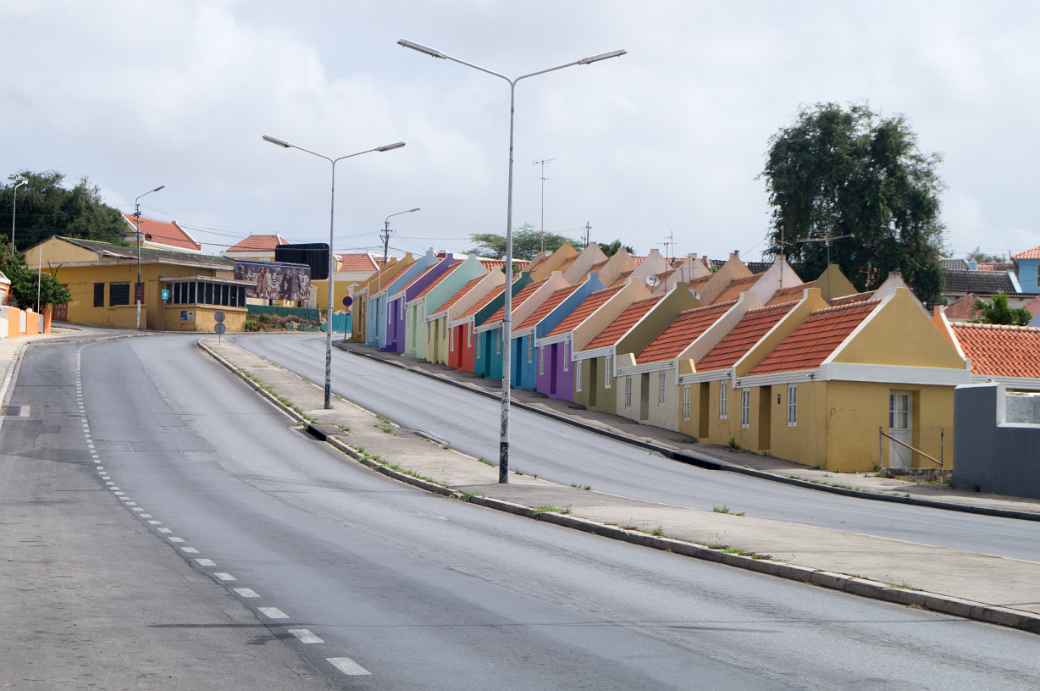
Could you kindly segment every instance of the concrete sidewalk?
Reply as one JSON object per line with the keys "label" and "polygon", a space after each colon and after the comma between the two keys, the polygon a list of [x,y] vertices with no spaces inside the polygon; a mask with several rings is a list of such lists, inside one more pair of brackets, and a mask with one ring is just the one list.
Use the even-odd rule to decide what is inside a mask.
{"label": "concrete sidewalk", "polygon": [[497,467],[483,459],[475,459],[411,433],[349,401],[336,397],[332,411],[322,410],[322,389],[313,383],[233,344],[203,338],[199,345],[318,436],[357,459],[389,475],[445,495],[611,537],[871,597],[1033,631],[1040,633],[1040,563],[1004,558],[722,512],[707,512],[639,501],[549,482],[536,477],[512,473],[509,485],[497,485]]}
{"label": "concrete sidewalk", "polygon": [[[535,392],[515,388],[511,390],[513,404],[595,432],[657,451],[673,459],[839,494],[946,509],[1040,521],[1040,500],[969,492],[934,483],[888,478],[872,473],[835,473],[772,457],[732,449],[724,446],[700,443],[681,433],[638,423],[623,417],[589,410],[565,401],[551,399]],[[500,397],[499,382],[401,355],[385,353],[371,347],[349,342],[335,342],[335,346],[352,353],[473,391],[484,396]]]}

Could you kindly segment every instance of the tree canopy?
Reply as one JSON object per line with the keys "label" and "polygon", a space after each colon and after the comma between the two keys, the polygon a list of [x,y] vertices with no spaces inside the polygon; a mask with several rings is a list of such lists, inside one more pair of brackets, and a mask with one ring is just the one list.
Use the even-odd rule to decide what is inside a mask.
{"label": "tree canopy", "polygon": [[[529,224],[525,224],[513,231],[513,254],[515,259],[533,260],[540,252],[542,245],[542,234]],[[487,257],[504,258],[506,251],[506,240],[504,235],[492,233],[480,233],[471,235],[471,240],[476,245],[468,252]],[[569,238],[553,233],[546,232],[544,236],[544,246],[546,251],[551,252],[566,244],[580,244]]]}
{"label": "tree canopy", "polygon": [[981,263],[1000,263],[1007,262],[1007,256],[1000,254],[991,254],[983,252],[978,245],[975,249],[967,253],[966,259],[970,261],[975,261]]}
{"label": "tree canopy", "polygon": [[780,129],[770,140],[763,174],[771,208],[771,227],[767,237],[770,255],[785,254],[804,276],[815,277],[827,266],[827,249],[822,242],[805,242],[809,238],[850,236],[831,242],[830,257],[861,291],[876,288],[893,271],[898,271],[922,302],[936,302],[941,290],[942,225],[939,218],[941,181],[937,172],[940,155],[923,153],[918,148],[916,135],[903,117],[880,117],[865,106],[822,103],[802,110],[793,125]]}
{"label": "tree canopy", "polygon": [[631,246],[623,244],[619,238],[610,243],[597,243],[605,255],[612,256],[623,248],[630,254],[634,254],[634,250]]}
{"label": "tree canopy", "polygon": [[1010,308],[1007,295],[1003,293],[999,293],[990,300],[977,300],[975,306],[978,311],[976,322],[994,324],[1024,326],[1028,325],[1032,318],[1031,312],[1024,308]]}
{"label": "tree canopy", "polygon": [[17,179],[24,179],[28,182],[17,190],[16,230],[15,237],[16,249],[23,250],[55,234],[120,243],[128,227],[120,212],[102,202],[99,188],[84,177],[72,188],[63,187],[64,175],[54,171],[39,172],[23,171],[10,176],[8,185],[0,185],[0,236],[10,238],[14,184]]}
{"label": "tree canopy", "polygon": [[39,298],[41,307],[50,304],[64,304],[69,301],[70,295],[67,289],[45,270],[40,274],[28,267],[22,254],[16,251],[12,253],[9,242],[0,241],[0,270],[11,282],[11,293],[15,302],[20,308],[37,307],[37,288],[39,280]]}

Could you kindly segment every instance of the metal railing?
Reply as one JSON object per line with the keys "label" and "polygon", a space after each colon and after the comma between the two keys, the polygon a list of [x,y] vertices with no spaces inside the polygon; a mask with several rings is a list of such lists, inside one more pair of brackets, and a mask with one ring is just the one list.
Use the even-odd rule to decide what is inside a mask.
{"label": "metal railing", "polygon": [[[886,438],[895,443],[923,457],[936,464],[940,473],[944,472],[944,429],[940,429],[939,459],[885,432],[883,427],[879,427],[879,461],[884,461],[884,439]],[[891,454],[886,465],[884,464],[887,469],[891,470]]]}

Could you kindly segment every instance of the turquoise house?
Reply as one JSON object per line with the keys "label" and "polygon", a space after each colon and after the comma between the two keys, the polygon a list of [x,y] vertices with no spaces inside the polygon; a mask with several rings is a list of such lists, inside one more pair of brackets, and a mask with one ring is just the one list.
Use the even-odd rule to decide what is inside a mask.
{"label": "turquoise house", "polygon": [[536,390],[539,376],[544,376],[546,365],[545,358],[540,358],[540,350],[537,346],[537,340],[546,336],[592,293],[605,288],[596,274],[592,274],[582,285],[566,286],[556,289],[522,321],[514,327],[511,352],[513,356],[511,375],[513,387]]}
{"label": "turquoise house", "polygon": [[[478,331],[476,335],[474,372],[477,376],[495,379],[502,379],[502,340],[501,317],[503,311],[504,293],[499,295],[476,313],[474,320],[474,327],[478,330],[486,323],[493,319],[497,319],[497,327],[482,331]],[[532,284],[532,279],[528,272],[523,272],[513,285],[513,300],[515,305],[520,294]]]}
{"label": "turquoise house", "polygon": [[[370,312],[377,321],[378,341],[375,346],[381,349],[392,349],[396,352],[402,352],[404,339],[403,326],[404,297],[400,294],[404,289],[438,262],[438,258],[431,249],[421,257],[403,274],[395,280],[376,296],[375,310],[372,310],[370,301]],[[395,313],[390,313],[391,308]]]}
{"label": "turquoise house", "polygon": [[[443,303],[471,279],[483,274],[485,270],[478,257],[471,255],[465,260],[453,260],[451,266],[422,289],[415,297],[408,301],[406,308],[406,333],[405,354],[421,359],[427,359],[428,349],[438,347],[442,341],[446,343],[446,334],[431,334],[432,324],[426,317],[437,312]],[[435,323],[439,328],[447,325],[442,320]]]}
{"label": "turquoise house", "polygon": [[1016,270],[1020,293],[1031,294],[1040,293],[1040,246],[1014,254],[1012,257]]}

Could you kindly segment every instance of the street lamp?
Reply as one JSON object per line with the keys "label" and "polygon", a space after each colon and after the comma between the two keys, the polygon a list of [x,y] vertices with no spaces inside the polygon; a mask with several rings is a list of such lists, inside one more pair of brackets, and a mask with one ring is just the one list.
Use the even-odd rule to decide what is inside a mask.
{"label": "street lamp", "polygon": [[324,409],[331,409],[331,371],[332,349],[332,332],[334,305],[334,251],[335,172],[337,163],[343,160],[369,153],[390,151],[406,146],[405,142],[397,142],[333,158],[287,142],[283,140],[267,135],[262,135],[263,140],[279,147],[296,149],[330,162],[331,174],[329,246],[328,270],[326,348],[324,392]]}
{"label": "street lamp", "polygon": [[625,55],[627,51],[617,50],[587,57],[565,64],[540,70],[513,78],[448,55],[435,49],[403,39],[397,42],[400,46],[414,50],[434,58],[452,61],[506,81],[510,88],[509,154],[508,158],[505,277],[503,329],[503,359],[499,473],[499,483],[508,483],[509,419],[511,396],[511,342],[512,272],[513,251],[512,242],[512,212],[514,148],[515,92],[517,83],[522,80],[574,66],[585,65]]}
{"label": "street lamp", "polygon": [[136,321],[136,327],[139,331],[141,327],[141,313],[143,297],[141,246],[142,248],[140,225],[140,199],[148,195],[164,189],[165,185],[161,185],[139,195],[135,199],[135,219],[137,247],[137,275],[135,287]]}
{"label": "street lamp", "polygon": [[384,250],[383,262],[385,267],[388,260],[388,246],[390,234],[389,219],[392,217],[404,214],[417,212],[422,210],[418,207],[407,210],[400,211],[389,214],[385,217],[383,230],[381,236],[383,240]]}
{"label": "street lamp", "polygon": [[23,178],[20,178],[15,181],[12,194],[12,212],[11,235],[11,245],[12,253],[14,252],[15,240],[15,229],[16,207],[16,197],[18,188],[27,184],[29,182]]}

